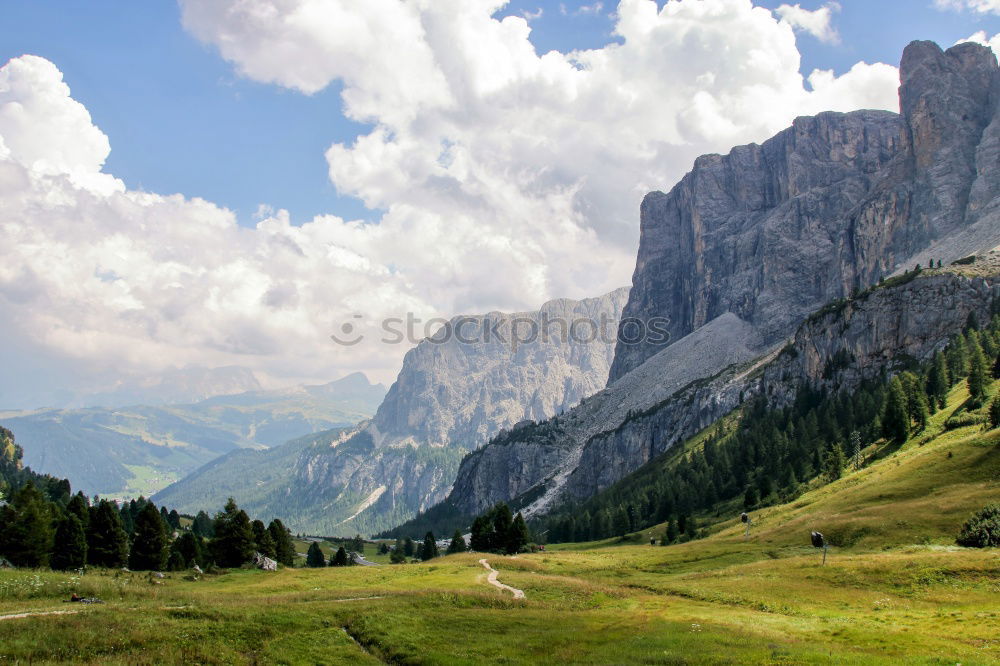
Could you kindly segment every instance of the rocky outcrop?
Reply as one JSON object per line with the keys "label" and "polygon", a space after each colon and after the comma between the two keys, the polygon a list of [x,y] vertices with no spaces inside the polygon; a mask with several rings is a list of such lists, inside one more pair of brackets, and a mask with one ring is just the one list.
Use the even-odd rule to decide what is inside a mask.
{"label": "rocky outcrop", "polygon": [[790,343],[752,360],[730,365],[715,375],[691,383],[643,411],[631,411],[612,426],[577,443],[566,434],[581,411],[602,400],[606,394],[596,395],[583,407],[557,419],[558,435],[547,439],[537,435],[547,424],[535,425],[536,430],[493,442],[465,460],[448,503],[463,515],[474,515],[500,500],[509,501],[530,516],[566,500],[586,498],[606,488],[680,442],[687,439],[753,397],[765,395],[773,406],[788,405],[802,385],[837,390],[854,388],[863,380],[897,370],[902,359],[927,360],[967,323],[971,312],[980,321],[987,321],[1000,305],[1000,254],[979,261],[991,265],[988,275],[964,275],[953,270],[927,271],[904,283],[875,289],[855,299],[833,304],[802,324]]}
{"label": "rocky outcrop", "polygon": [[[752,324],[767,345],[783,338],[810,312],[835,298],[845,297],[918,260],[953,260],[973,250],[1000,244],[997,192],[999,187],[1000,121],[996,110],[1000,77],[992,50],[975,44],[961,44],[944,52],[932,42],[914,42],[905,49],[901,64],[900,115],[884,112],[825,113],[796,119],[793,126],[760,145],[737,146],[727,155],[703,155],[693,168],[669,193],[652,192],[642,201],[640,245],[631,294],[622,319],[669,318],[671,340],[619,345],[609,378],[613,383],[664,347],[727,311]],[[942,242],[967,232],[965,241]]]}
{"label": "rocky outcrop", "polygon": [[[867,111],[795,119],[793,126],[760,145],[737,146],[727,156],[704,155],[669,193],[653,192],[642,201],[640,250],[607,389],[556,420],[496,440],[463,461],[447,505],[457,514],[472,515],[503,499],[531,513],[543,513],[556,500],[589,496],[728,412],[749,395],[789,396],[801,382],[827,381],[819,371],[846,345],[838,358],[852,355],[858,375],[884,370],[901,353],[921,359],[964,323],[969,310],[985,313],[995,294],[995,277],[923,274],[909,286],[899,284],[867,293],[870,284],[932,259],[946,262],[1000,245],[1000,115],[997,110],[1000,75],[992,50],[970,43],[943,50],[928,41],[908,45],[901,64],[901,114]],[[822,317],[803,324],[809,314],[838,299],[848,299],[839,307],[836,333],[812,328]],[[668,339],[634,339],[624,327],[654,320],[667,321]],[[778,353],[798,328],[799,356]],[[848,384],[853,378],[843,373],[836,380]]]}
{"label": "rocky outcrop", "polygon": [[[558,299],[545,304],[537,311],[457,317],[407,353],[402,369],[373,418],[348,433],[331,432],[315,438],[292,441],[269,452],[233,455],[225,464],[208,466],[162,493],[189,507],[192,496],[201,499],[225,492],[260,516],[279,516],[294,530],[326,534],[374,533],[402,522],[445,498],[450,491],[462,457],[502,431],[566,411],[606,385],[619,318],[629,290],[622,288],[601,297],[581,300]],[[256,480],[255,485],[239,487],[241,477],[230,473],[239,464]]]}

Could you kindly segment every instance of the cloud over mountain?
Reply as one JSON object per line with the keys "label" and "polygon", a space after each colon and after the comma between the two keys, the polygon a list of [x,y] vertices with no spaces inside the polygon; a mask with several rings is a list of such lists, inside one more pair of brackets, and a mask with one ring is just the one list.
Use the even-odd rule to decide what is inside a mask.
{"label": "cloud over mountain", "polygon": [[897,70],[889,65],[859,63],[843,75],[816,70],[804,82],[792,26],[746,0],[681,0],[658,7],[649,0],[625,0],[617,7],[615,31],[621,42],[587,51],[536,53],[525,18],[497,15],[505,3],[481,0],[379,0],[361,4],[335,0],[184,0],[182,6],[185,28],[217,49],[244,76],[309,94],[341,80],[345,115],[371,127],[354,141],[326,148],[330,179],[338,189],[380,212],[377,223],[352,222],[329,214],[295,227],[281,209],[250,227],[239,226],[232,212],[200,199],[130,190],[101,169],[110,143],[71,93],[54,63],[31,55],[13,60],[0,70],[0,303],[12,333],[58,355],[122,373],[138,373],[187,364],[248,366],[274,377],[325,377],[360,368],[388,378],[406,347],[364,343],[344,349],[328,341],[333,328],[360,312],[362,324],[411,311],[424,318],[467,311],[534,307],[549,297],[597,295],[627,282],[633,268],[639,201],[648,190],[668,188],[700,154],[767,137],[800,115],[827,109],[896,108]]}

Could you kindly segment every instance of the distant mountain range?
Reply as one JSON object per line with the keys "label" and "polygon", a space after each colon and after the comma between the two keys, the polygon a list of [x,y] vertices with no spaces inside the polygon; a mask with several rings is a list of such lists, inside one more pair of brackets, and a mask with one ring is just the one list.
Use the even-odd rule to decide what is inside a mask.
{"label": "distant mountain range", "polygon": [[[355,424],[372,416],[385,394],[385,386],[370,383],[363,374],[356,373],[327,384],[268,391],[258,390],[208,398],[191,404],[165,405],[143,405],[111,408],[55,409],[0,413],[0,424],[13,431],[25,451],[25,463],[37,471],[71,479],[72,486],[87,493],[118,497],[152,494],[225,453],[242,448],[260,449],[273,446],[304,435]],[[233,386],[239,385],[243,373],[235,373]]]}
{"label": "distant mountain range", "polygon": [[[449,492],[462,457],[500,432],[526,421],[547,418],[571,408],[605,384],[613,355],[618,320],[628,292],[623,288],[599,297],[581,300],[557,299],[532,312],[487,314],[452,318],[451,326],[460,327],[462,340],[443,329],[408,352],[399,375],[372,419],[352,432],[331,431],[312,438],[299,439],[267,452],[236,451],[158,493],[155,501],[189,512],[221,505],[230,494],[253,515],[281,517],[292,529],[318,534],[369,533],[396,525],[443,498]],[[512,326],[551,323],[550,334],[521,345],[510,345]],[[582,321],[606,324],[606,335],[592,335],[583,331],[563,336],[559,323]]]}

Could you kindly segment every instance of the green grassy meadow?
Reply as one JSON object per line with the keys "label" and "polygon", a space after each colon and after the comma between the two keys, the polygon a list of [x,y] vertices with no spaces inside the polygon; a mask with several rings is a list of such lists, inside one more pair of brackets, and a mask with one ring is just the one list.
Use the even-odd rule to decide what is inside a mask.
{"label": "green grassy meadow", "polygon": [[[156,664],[161,663],[242,664],[513,664],[536,663],[599,664],[801,663],[872,664],[984,664],[1000,662],[1000,550],[957,548],[953,540],[967,516],[989,502],[1000,500],[1000,430],[985,431],[980,423],[948,429],[944,423],[964,406],[964,388],[957,388],[927,430],[897,449],[872,447],[865,453],[874,461],[834,483],[811,488],[791,503],[757,511],[749,538],[735,517],[713,524],[708,538],[665,547],[648,545],[664,531],[661,525],[618,540],[549,546],[545,552],[508,557],[485,555],[505,583],[525,591],[524,601],[487,584],[479,553],[453,555],[414,565],[283,570],[273,573],[243,570],[196,578],[180,572],[159,580],[146,574],[98,571],[79,576],[45,571],[0,571],[0,615],[77,611],[0,620],[0,663]],[[819,551],[808,546],[809,530],[821,530],[832,544],[825,567]],[[104,599],[100,605],[64,604],[71,592]],[[365,556],[378,560],[370,543]]]}

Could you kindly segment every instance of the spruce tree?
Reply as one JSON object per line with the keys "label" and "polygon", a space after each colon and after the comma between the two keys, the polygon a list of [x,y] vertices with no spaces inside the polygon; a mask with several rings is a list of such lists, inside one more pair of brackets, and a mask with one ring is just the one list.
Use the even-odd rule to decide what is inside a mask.
{"label": "spruce tree", "polygon": [[279,519],[274,519],[268,526],[268,531],[274,543],[275,551],[275,559],[280,563],[290,567],[294,565],[296,554],[290,531],[287,529]]}
{"label": "spruce tree", "polygon": [[183,556],[175,550],[170,550],[167,560],[166,567],[168,571],[175,572],[182,571],[187,568]]}
{"label": "spruce tree", "polygon": [[432,532],[428,531],[425,536],[421,553],[421,559],[424,561],[438,557],[439,554],[435,538]]}
{"label": "spruce tree", "polygon": [[490,535],[492,531],[492,526],[486,517],[482,515],[475,518],[471,527],[470,544],[471,550],[478,552],[488,552],[490,545]]}
{"label": "spruce tree", "polygon": [[930,405],[935,411],[944,408],[950,384],[944,354],[940,351],[935,354],[929,374],[927,382],[927,393]]}
{"label": "spruce tree", "polygon": [[314,568],[326,567],[326,561],[318,542],[314,542],[311,543],[307,552],[306,561],[306,566]]}
{"label": "spruce tree", "polygon": [[269,531],[260,520],[254,520],[251,525],[256,550],[266,557],[276,559],[276,545]]}
{"label": "spruce tree", "polygon": [[519,511],[514,518],[507,545],[507,553],[514,554],[519,552],[530,542],[530,533],[522,515]]}
{"label": "spruce tree", "polygon": [[339,567],[348,566],[350,563],[347,553],[344,546],[340,546],[335,553],[330,559],[329,566],[335,566]]}
{"label": "spruce tree", "polygon": [[49,503],[41,492],[30,481],[16,492],[0,514],[0,553],[17,567],[41,567],[48,564],[53,542],[52,511]]}
{"label": "spruce tree", "polygon": [[493,514],[493,537],[490,550],[495,551],[504,551],[509,541],[513,523],[513,517],[507,503],[500,502],[494,507]]}
{"label": "spruce tree", "polygon": [[214,528],[212,520],[205,511],[199,511],[194,520],[192,526],[192,531],[195,535],[207,538],[212,538],[214,535]]}
{"label": "spruce tree", "polygon": [[168,542],[163,514],[150,501],[143,505],[135,519],[135,529],[133,542],[129,557],[129,568],[138,571],[147,570],[158,571],[163,569],[166,563]]}
{"label": "spruce tree", "polygon": [[967,382],[971,400],[974,405],[981,405],[986,397],[987,382],[987,368],[984,354],[976,336],[970,334],[969,349],[969,374]]}
{"label": "spruce tree", "polygon": [[743,503],[744,509],[748,510],[756,507],[759,503],[759,498],[757,490],[753,485],[749,485],[745,490]]}
{"label": "spruce tree", "polygon": [[255,552],[253,534],[249,518],[246,513],[238,508],[233,498],[229,498],[224,510],[217,515],[213,524],[215,536],[211,543],[212,554],[217,565],[224,567],[238,567],[247,562],[251,561]]}
{"label": "spruce tree", "polygon": [[82,492],[79,492],[71,498],[66,507],[67,513],[74,515],[80,522],[85,531],[89,523],[89,503],[86,497]]}
{"label": "spruce tree", "polygon": [[824,462],[824,471],[828,478],[831,482],[841,478],[845,464],[845,457],[842,448],[839,443],[834,443],[827,453]]}
{"label": "spruce tree", "polygon": [[676,542],[679,536],[679,531],[676,523],[673,518],[670,518],[667,525],[663,543],[665,545]]}
{"label": "spruce tree", "polygon": [[894,377],[890,383],[884,411],[881,421],[883,437],[899,445],[906,441],[909,434],[909,416],[907,412],[907,403],[901,382],[898,377]]}
{"label": "spruce tree", "polygon": [[90,521],[87,533],[88,543],[88,561],[91,565],[109,568],[123,567],[126,563],[128,558],[128,537],[122,525],[120,513],[112,502],[105,500],[100,500],[96,507],[92,506]]}
{"label": "spruce tree", "polygon": [[465,552],[467,549],[463,536],[460,529],[456,529],[455,532],[447,549],[446,554],[451,554]]}
{"label": "spruce tree", "polygon": [[184,532],[171,544],[171,558],[176,554],[180,559],[183,568],[190,568],[196,565],[201,565],[204,561],[204,545],[202,541],[202,537],[196,535],[192,532]]}
{"label": "spruce tree", "polygon": [[60,521],[55,532],[54,543],[49,565],[54,569],[61,570],[79,569],[85,566],[87,559],[87,543],[85,530],[78,517],[73,513],[68,513],[66,517]]}
{"label": "spruce tree", "polygon": [[991,403],[989,411],[989,417],[991,428],[995,428],[1000,427],[1000,396],[997,396]]}
{"label": "spruce tree", "polygon": [[403,544],[403,552],[405,556],[409,557],[413,557],[415,552],[415,545],[413,539],[409,537],[406,537]]}

